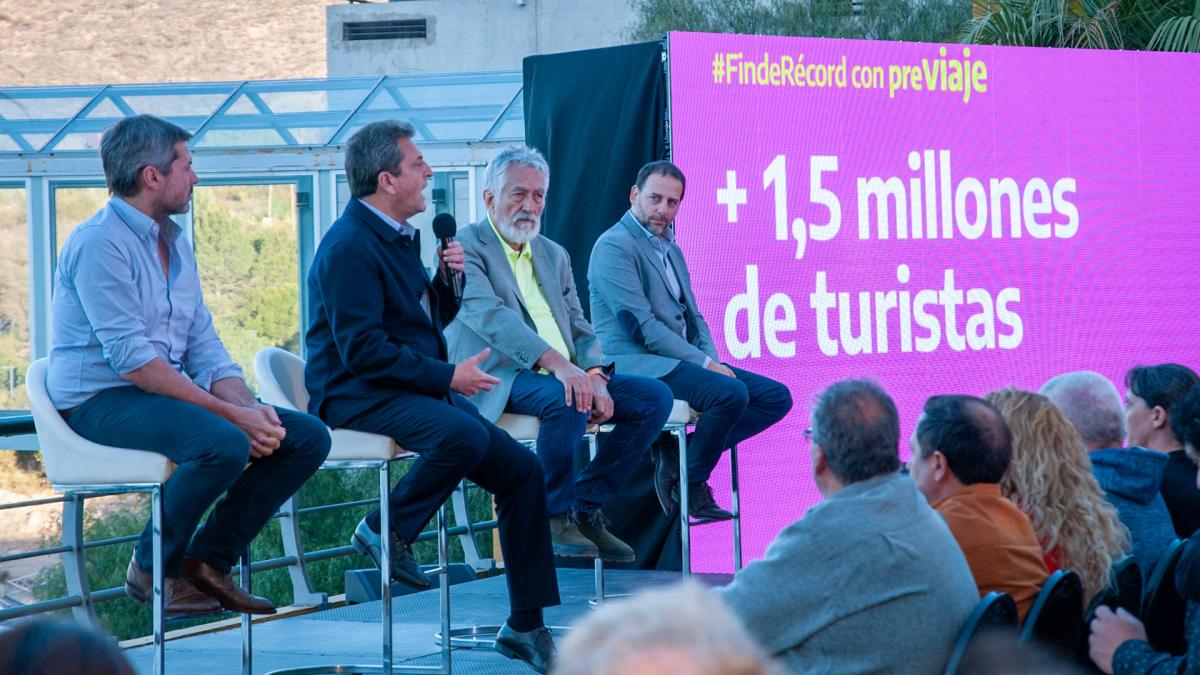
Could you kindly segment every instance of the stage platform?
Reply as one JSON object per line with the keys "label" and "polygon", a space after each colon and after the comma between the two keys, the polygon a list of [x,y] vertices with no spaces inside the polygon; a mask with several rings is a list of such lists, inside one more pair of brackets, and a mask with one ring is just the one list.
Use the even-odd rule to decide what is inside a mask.
{"label": "stage platform", "polygon": [[[253,632],[253,671],[255,675],[278,669],[329,664],[379,664],[381,649],[380,611],[378,601],[330,609],[309,614],[256,623]],[[438,590],[434,589],[393,599],[394,665],[436,665],[440,649],[434,637],[438,629]],[[166,648],[166,668],[171,675],[235,675],[240,672],[241,633],[236,629],[168,641]],[[453,585],[451,589],[451,613],[453,628],[500,623],[507,617],[507,592],[504,578],[500,576]],[[592,609],[588,601],[594,597],[594,578],[592,570],[558,569],[558,575],[562,605],[546,610],[547,625],[567,626]],[[510,660],[488,649],[454,649],[452,657],[453,673],[470,674],[533,673],[523,663]],[[677,581],[681,575],[677,572],[613,570],[605,573],[607,595],[628,593]],[[152,674],[153,648],[144,646],[125,651],[139,674]],[[726,585],[732,576],[698,574],[693,577],[709,585]]]}

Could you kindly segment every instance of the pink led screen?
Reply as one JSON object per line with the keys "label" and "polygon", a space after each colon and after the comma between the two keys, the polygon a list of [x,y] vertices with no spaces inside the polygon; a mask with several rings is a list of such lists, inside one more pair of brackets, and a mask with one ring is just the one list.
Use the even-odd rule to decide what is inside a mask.
{"label": "pink led screen", "polygon": [[[873,377],[895,398],[901,414],[901,458],[924,400],[937,392],[982,394],[1009,384],[1035,390],[1056,373],[1096,369],[1120,385],[1125,371],[1136,364],[1174,361],[1200,368],[1200,215],[1200,58],[1195,55],[992,47],[676,33],[669,37],[671,154],[687,176],[687,192],[676,225],[703,312],[725,361],[776,378],[789,386],[797,405],[786,421],[740,448],[746,559],[758,558],[776,533],[821,499],[810,476],[809,450],[803,437],[815,395],[827,384],[844,377]],[[695,568],[700,571],[732,570],[729,524],[695,530]],[[729,504],[728,464],[724,461],[712,481],[721,503]]]}

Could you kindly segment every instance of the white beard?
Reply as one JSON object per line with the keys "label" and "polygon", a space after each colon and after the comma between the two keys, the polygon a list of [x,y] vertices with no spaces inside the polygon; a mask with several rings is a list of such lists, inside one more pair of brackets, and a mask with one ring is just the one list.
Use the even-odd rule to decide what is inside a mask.
{"label": "white beard", "polygon": [[[521,212],[516,215],[511,223],[498,219],[496,226],[503,238],[510,243],[520,246],[532,241],[540,232],[540,218],[532,216],[526,212]],[[516,223],[526,217],[532,221],[533,225],[520,225]]]}

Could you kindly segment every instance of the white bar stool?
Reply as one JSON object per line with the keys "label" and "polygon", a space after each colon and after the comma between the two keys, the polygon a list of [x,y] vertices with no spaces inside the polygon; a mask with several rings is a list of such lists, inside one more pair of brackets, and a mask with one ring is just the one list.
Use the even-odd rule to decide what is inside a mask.
{"label": "white bar stool", "polygon": [[[165,672],[165,627],[162,535],[163,531],[162,489],[176,465],[163,455],[147,451],[105,446],[86,440],[74,432],[53,405],[46,387],[48,357],[33,361],[26,375],[26,386],[46,475],[54,490],[70,498],[63,511],[72,510],[77,527],[63,527],[64,544],[72,549],[63,555],[68,590],[82,599],[81,612],[94,622],[85,569],[81,526],[83,503],[87,497],[138,492],[150,493],[151,499],[152,545],[152,583],[153,673],[161,675]],[[251,666],[251,623],[249,614],[242,614],[242,672],[249,674]],[[243,554],[241,586],[248,589],[250,580],[248,554]]]}
{"label": "white bar stool", "polygon": [[[395,672],[447,675],[451,672],[451,644],[442,644],[440,666],[406,666],[393,664],[391,582],[389,573],[391,556],[390,518],[388,504],[390,489],[390,469],[393,461],[417,458],[416,454],[402,450],[390,437],[345,429],[331,430],[332,447],[321,469],[374,469],[378,471],[381,545],[380,595],[383,638],[381,665],[324,665],[272,671],[269,675],[313,675],[329,673],[372,675],[379,672],[388,675]],[[291,410],[306,411],[309,399],[304,383],[304,361],[294,354],[277,348],[265,348],[256,355],[254,364],[262,401]],[[448,631],[450,624],[450,607],[448,569],[448,539],[444,504],[437,513],[438,548],[438,568],[429,573],[439,575],[440,608],[442,632]]]}
{"label": "white bar stool", "polygon": [[[687,402],[676,399],[670,415],[663,429],[674,436],[678,441],[679,469],[680,513],[681,525],[680,529],[682,558],[681,563],[683,578],[691,577],[690,519],[687,514],[689,495],[689,484],[687,468],[687,427],[695,425],[701,414],[691,409]],[[731,475],[731,508],[733,528],[734,566],[735,572],[742,569],[742,550],[738,472],[737,447],[734,445],[729,448]]]}

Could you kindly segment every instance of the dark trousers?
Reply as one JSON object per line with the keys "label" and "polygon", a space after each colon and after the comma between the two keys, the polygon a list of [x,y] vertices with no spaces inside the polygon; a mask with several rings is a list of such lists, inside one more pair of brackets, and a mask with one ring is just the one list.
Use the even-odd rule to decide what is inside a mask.
{"label": "dark trousers", "polygon": [[671,390],[675,398],[686,401],[702,415],[688,441],[688,467],[689,483],[696,484],[706,482],[725,450],[763,431],[783,418],[792,408],[792,398],[786,386],[769,378],[731,366],[735,379],[689,362],[683,362],[661,379]]}
{"label": "dark trousers", "polygon": [[[241,430],[223,418],[193,404],[158,395],[131,386],[105,390],[86,401],[67,418],[68,425],[83,438],[103,445],[156,452],[169,458],[177,467],[162,488],[164,576],[178,577],[185,552],[226,573],[278,509],[320,467],[331,447],[326,425],[311,415],[275,408],[286,430],[285,438],[271,456],[250,460],[250,440]],[[140,538],[135,554],[138,565],[149,571],[152,566],[152,524],[148,523]],[[196,530],[204,511],[224,493],[205,523]]]}
{"label": "dark trousers", "polygon": [[[539,458],[481,416],[471,402],[453,393],[453,405],[444,399],[398,392],[394,398],[346,422],[345,428],[390,436],[404,449],[420,455],[389,495],[390,527],[403,542],[412,542],[464,477],[495,495],[501,548],[507,565],[506,577],[512,611],[530,610],[560,604],[546,509],[546,497],[542,467]],[[378,510],[367,515],[367,524],[377,532],[381,529]]]}
{"label": "dark trousers", "polygon": [[507,408],[509,412],[539,417],[540,425],[536,448],[545,469],[548,515],[557,516],[570,511],[591,512],[600,508],[620,491],[636,466],[637,459],[645,452],[661,430],[670,413],[673,397],[668,387],[656,379],[615,374],[607,386],[614,403],[613,430],[602,437],[595,457],[578,475],[574,476],[574,457],[590,415],[565,404],[565,391],[561,382],[551,375],[538,374],[525,370],[519,373],[513,383]]}

